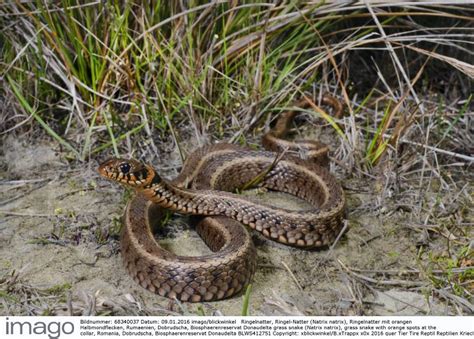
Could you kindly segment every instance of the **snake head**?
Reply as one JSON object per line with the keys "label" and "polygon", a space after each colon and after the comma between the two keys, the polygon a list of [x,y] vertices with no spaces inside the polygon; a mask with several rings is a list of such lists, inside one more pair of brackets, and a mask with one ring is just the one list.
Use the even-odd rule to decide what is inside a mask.
{"label": "snake head", "polygon": [[106,161],[99,166],[98,171],[101,176],[113,181],[118,182],[126,186],[137,189],[142,188],[150,184],[153,178],[156,174],[152,168],[138,161],[131,159],[112,158]]}

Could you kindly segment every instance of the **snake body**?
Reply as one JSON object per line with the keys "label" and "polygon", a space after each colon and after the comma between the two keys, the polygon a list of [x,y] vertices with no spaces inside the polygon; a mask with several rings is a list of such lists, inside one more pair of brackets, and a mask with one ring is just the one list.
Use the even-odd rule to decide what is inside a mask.
{"label": "snake body", "polygon": [[[328,170],[327,147],[315,141],[290,142],[280,139],[285,136],[295,113],[291,111],[282,115],[273,129],[263,137],[263,144],[275,151],[285,150],[283,155],[268,151],[256,151],[235,145],[222,143],[200,148],[191,154],[185,162],[181,173],[172,181],[165,180],[150,166],[134,160],[114,159],[108,160],[99,167],[99,173],[105,177],[136,189],[137,195],[127,205],[121,239],[123,263],[131,275],[141,286],[162,296],[193,302],[217,300],[237,294],[250,280],[256,268],[256,252],[249,233],[241,224],[246,225],[273,240],[287,245],[304,248],[313,248],[330,245],[341,231],[345,199],[342,188]],[[193,257],[179,256],[163,249],[155,240],[152,231],[162,218],[163,208],[180,213],[202,216],[196,226],[197,232],[214,253],[210,255]],[[289,193],[308,202],[313,207],[299,211],[277,208],[231,192],[244,186],[259,177],[257,186],[271,190]],[[302,147],[308,158],[304,160],[291,154],[294,150],[301,153]],[[324,100],[334,107],[337,116],[341,110],[329,99]]]}

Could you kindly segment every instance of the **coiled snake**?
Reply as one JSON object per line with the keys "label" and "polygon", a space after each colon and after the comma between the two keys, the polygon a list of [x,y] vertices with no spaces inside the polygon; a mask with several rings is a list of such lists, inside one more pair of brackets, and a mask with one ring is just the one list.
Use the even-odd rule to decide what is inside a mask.
{"label": "coiled snake", "polygon": [[[328,170],[328,146],[315,141],[290,142],[280,139],[285,136],[296,112],[290,111],[282,114],[273,129],[263,137],[263,145],[272,151],[255,151],[235,145],[222,143],[200,148],[187,157],[180,175],[171,181],[161,178],[152,167],[134,160],[110,159],[99,166],[99,173],[104,177],[135,189],[137,194],[128,204],[125,211],[121,242],[123,261],[131,276],[142,286],[150,291],[169,298],[193,302],[219,300],[236,294],[249,282],[256,268],[256,252],[250,236],[243,224],[280,243],[301,248],[315,248],[331,244],[341,230],[345,199],[342,188]],[[162,248],[155,240],[152,231],[162,218],[163,208],[180,213],[205,216],[196,225],[197,232],[214,253],[209,255],[194,257],[176,255]],[[272,190],[288,193],[305,200],[314,207],[306,210],[296,211],[273,207],[232,192],[257,178],[261,179],[256,186]],[[342,114],[342,105],[335,99],[325,94],[323,103],[333,106],[336,117]],[[291,154],[295,151],[304,151],[308,159],[304,160]],[[299,106],[307,106],[306,101],[300,101]]]}

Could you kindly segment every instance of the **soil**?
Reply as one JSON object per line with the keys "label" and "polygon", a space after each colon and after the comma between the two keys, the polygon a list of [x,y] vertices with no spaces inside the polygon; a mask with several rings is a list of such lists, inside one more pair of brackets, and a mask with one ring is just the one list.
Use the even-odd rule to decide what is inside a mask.
{"label": "soil", "polygon": [[[53,144],[45,143],[29,144],[10,137],[4,140],[0,176],[0,271],[2,315],[67,314],[161,315],[172,314],[241,315],[243,303],[242,294],[223,301],[195,304],[173,302],[143,289],[130,278],[122,265],[119,248],[120,217],[131,193],[114,184],[101,179],[96,172],[97,163],[93,162],[71,166]],[[473,223],[472,203],[467,192],[472,192],[472,180],[461,176],[457,180],[457,200],[448,194],[439,197],[435,187],[420,200],[417,192],[419,181],[410,178],[414,188],[400,193],[387,194],[387,190],[379,189],[373,178],[344,175],[337,166],[333,166],[346,191],[347,199],[347,216],[346,231],[332,248],[316,251],[306,251],[283,246],[253,234],[258,253],[258,266],[251,288],[249,314],[254,315],[445,315],[469,313],[469,300],[466,307],[458,306],[442,295],[432,281],[429,256],[424,248],[441,255],[446,251],[447,237],[455,241],[461,237],[449,228],[430,227],[431,223],[425,224],[418,205],[435,212],[444,211],[460,225]],[[181,254],[194,255],[205,253],[207,249],[195,232],[186,225],[186,219],[178,216],[172,219],[159,243]],[[270,194],[269,201],[292,205],[286,196]],[[473,240],[472,228],[464,227],[461,233]],[[440,199],[440,203],[431,207],[424,205],[433,199]]]}

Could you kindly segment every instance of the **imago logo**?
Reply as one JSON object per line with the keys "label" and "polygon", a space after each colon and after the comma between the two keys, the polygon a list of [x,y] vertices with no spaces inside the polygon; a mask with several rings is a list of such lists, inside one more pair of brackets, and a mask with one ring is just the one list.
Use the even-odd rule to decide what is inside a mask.
{"label": "imago logo", "polygon": [[20,321],[14,320],[10,321],[8,317],[6,317],[6,335],[39,335],[43,334],[48,336],[48,338],[53,339],[57,339],[63,334],[72,334],[74,331],[74,324],[71,322],[48,322],[38,321],[34,322],[30,321]]}

